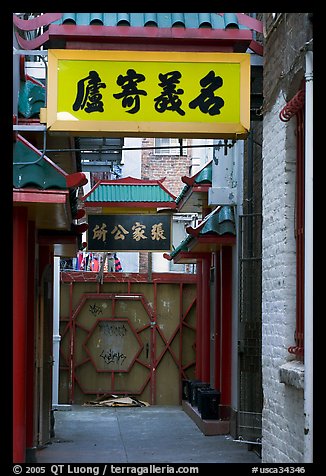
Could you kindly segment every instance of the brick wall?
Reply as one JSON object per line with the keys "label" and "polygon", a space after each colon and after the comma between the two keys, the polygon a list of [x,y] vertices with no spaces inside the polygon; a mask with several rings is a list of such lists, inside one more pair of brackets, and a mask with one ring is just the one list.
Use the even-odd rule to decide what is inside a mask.
{"label": "brick wall", "polygon": [[264,403],[262,424],[263,432],[263,443],[262,454],[263,462],[301,462],[303,451],[303,399],[302,390],[292,388],[280,382],[280,367],[292,358],[287,349],[294,343],[294,337],[296,313],[296,259],[294,234],[295,168],[291,138],[294,134],[292,124],[285,124],[278,119],[278,113],[285,103],[281,94],[270,113],[264,117],[263,166],[263,221],[262,244],[262,362]]}
{"label": "brick wall", "polygon": [[264,41],[264,109],[263,132],[263,195],[262,266],[262,356],[263,390],[264,398],[262,420],[262,463],[303,463],[304,445],[304,400],[303,389],[290,384],[280,378],[280,368],[295,358],[286,350],[294,343],[296,313],[296,252],[294,232],[295,182],[295,120],[295,116],[286,124],[279,119],[279,113],[287,101],[292,98],[299,88],[304,75],[304,64],[305,58],[302,47],[312,36],[311,26],[307,14],[284,13],[274,25],[270,21]]}
{"label": "brick wall", "polygon": [[[142,166],[141,179],[161,179],[165,177],[164,185],[170,192],[176,196],[178,196],[185,184],[181,181],[181,177],[185,175],[189,177],[189,173],[191,164],[191,160],[190,156],[191,152],[187,155],[179,156],[174,155],[170,156],[166,155],[159,155],[155,154],[153,149],[144,149],[142,156]],[[143,140],[143,147],[154,146],[154,138],[147,138]],[[188,149],[184,149],[186,155]]]}

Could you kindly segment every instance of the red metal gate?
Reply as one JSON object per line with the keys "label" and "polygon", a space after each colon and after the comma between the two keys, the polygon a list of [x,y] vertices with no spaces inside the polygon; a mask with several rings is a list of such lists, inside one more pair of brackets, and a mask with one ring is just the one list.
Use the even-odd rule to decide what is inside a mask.
{"label": "red metal gate", "polygon": [[61,403],[82,403],[98,396],[106,394],[123,395],[133,395],[152,404],[181,404],[181,378],[194,378],[195,372],[196,302],[196,276],[183,274],[165,274],[153,273],[149,282],[147,274],[131,274],[123,273],[105,275],[103,284],[96,283],[96,273],[61,273],[61,306],[60,329],[61,336],[60,359],[60,382],[59,399]]}

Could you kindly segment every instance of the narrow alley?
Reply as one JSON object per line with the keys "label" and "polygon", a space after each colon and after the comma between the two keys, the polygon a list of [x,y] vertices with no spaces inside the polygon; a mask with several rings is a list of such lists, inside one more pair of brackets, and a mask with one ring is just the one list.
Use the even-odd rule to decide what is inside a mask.
{"label": "narrow alley", "polygon": [[223,435],[205,436],[196,425],[179,406],[122,407],[99,407],[80,405],[72,405],[70,410],[61,410],[55,411],[55,434],[50,443],[43,448],[38,450],[36,456],[38,463],[181,463],[189,464],[194,463],[246,463],[257,464],[261,462],[259,456],[253,451],[249,451],[246,444],[237,442],[229,435]]}

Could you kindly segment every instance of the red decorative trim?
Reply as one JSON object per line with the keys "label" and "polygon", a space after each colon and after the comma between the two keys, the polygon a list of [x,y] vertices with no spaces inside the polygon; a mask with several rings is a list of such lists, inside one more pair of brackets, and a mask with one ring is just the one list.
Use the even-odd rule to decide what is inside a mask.
{"label": "red decorative trim", "polygon": [[252,51],[260,56],[263,56],[263,46],[259,43],[254,40],[253,39],[249,45],[249,49],[253,50]]}
{"label": "red decorative trim", "polygon": [[124,38],[130,42],[131,37],[134,40],[148,38],[154,39],[183,40],[192,40],[197,39],[201,40],[250,41],[252,40],[252,32],[248,30],[228,29],[230,30],[218,29],[192,28],[169,28],[147,27],[117,26],[87,25],[52,25],[49,26],[49,32],[51,37],[80,38],[85,38],[89,41],[91,35],[95,40],[100,37],[105,41],[109,40],[120,41]]}
{"label": "red decorative trim", "polygon": [[[18,121],[18,119],[17,115],[13,114],[13,125],[17,125]],[[17,135],[18,137],[17,131],[13,131],[13,142],[16,142],[17,140]]]}
{"label": "red decorative trim", "polygon": [[263,22],[254,18],[251,17],[243,13],[237,13],[236,16],[237,14],[238,21],[241,25],[246,26],[252,30],[257,31],[255,32],[263,33]]}
{"label": "red decorative trim", "polygon": [[25,81],[27,81],[27,80],[43,88],[44,89],[45,89],[45,85],[40,81],[39,81],[36,79],[27,74],[25,76]]}
{"label": "red decorative trim", "polygon": [[294,116],[304,107],[305,103],[305,90],[306,89],[302,88],[296,94],[282,109],[279,114],[280,121],[287,122]]}
{"label": "red decorative trim", "polygon": [[89,226],[88,223],[82,223],[82,224],[75,225],[77,224],[72,224],[72,231],[77,234],[81,234],[87,231]]}
{"label": "red decorative trim", "polygon": [[20,55],[19,60],[19,64],[20,80],[22,81],[26,81],[25,68],[25,57],[24,55]]}
{"label": "red decorative trim", "polygon": [[86,209],[79,208],[76,213],[74,217],[74,219],[78,220],[84,217],[86,213],[85,210]]}
{"label": "red decorative trim", "polygon": [[43,190],[29,189],[26,188],[22,189],[13,189],[13,201],[20,203],[47,203],[64,204],[68,201],[69,193],[68,191],[50,190]]}
{"label": "red decorative trim", "polygon": [[16,31],[15,34],[18,44],[21,46],[22,49],[27,49],[27,50],[31,49],[36,49],[38,48],[49,40],[49,31],[46,31],[46,32],[33,39],[29,40],[22,38]]}
{"label": "red decorative trim", "polygon": [[291,346],[288,348],[288,352],[291,354],[294,354],[301,357],[304,355],[304,349],[303,347],[295,346]]}
{"label": "red decorative trim", "polygon": [[206,235],[197,237],[195,240],[189,243],[189,251],[193,251],[196,252],[196,249],[197,245],[205,244],[209,244],[218,246],[225,245],[234,245],[236,241],[236,237],[233,235],[227,234],[223,235],[219,235],[215,234],[216,235]]}
{"label": "red decorative trim", "polygon": [[83,186],[87,184],[88,182],[88,180],[83,172],[78,172],[76,173],[70,174],[66,176],[66,183],[68,188],[74,188]]}
{"label": "red decorative trim", "polygon": [[37,17],[25,20],[18,17],[17,15],[13,14],[13,22],[15,26],[21,30],[26,31],[35,30],[41,27],[49,24],[62,18],[63,13],[45,13]]}
{"label": "red decorative trim", "polygon": [[76,48],[77,43],[79,48],[85,48],[86,43],[88,50],[92,48],[91,43],[96,44],[96,47],[102,49],[114,49],[118,46],[121,49],[146,49],[151,50],[155,46],[160,49],[194,51],[199,49],[203,50],[214,47],[214,51],[244,52],[248,50],[249,45],[252,40],[252,32],[249,30],[241,30],[233,29],[225,30],[221,29],[189,28],[167,28],[149,27],[109,26],[88,25],[55,25],[51,24],[49,27],[49,40],[53,40],[62,39],[66,41],[66,48]]}

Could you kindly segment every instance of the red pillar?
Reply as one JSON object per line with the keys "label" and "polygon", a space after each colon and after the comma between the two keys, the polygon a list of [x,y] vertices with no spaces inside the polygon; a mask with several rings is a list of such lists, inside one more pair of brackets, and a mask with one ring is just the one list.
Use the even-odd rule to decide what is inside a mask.
{"label": "red pillar", "polygon": [[202,260],[202,370],[201,381],[209,383],[210,381],[210,254]]}
{"label": "red pillar", "polygon": [[215,389],[220,391],[221,381],[221,288],[220,257],[220,251],[217,251],[215,258],[215,301],[214,299],[215,307],[215,338],[214,342],[215,352],[214,361],[215,365],[214,372],[214,384]]}
{"label": "red pillar", "polygon": [[221,318],[222,334],[221,360],[222,364],[221,385],[221,404],[226,405],[231,405],[231,365],[232,343],[232,246],[226,246],[221,249],[221,281],[222,301],[221,306],[222,314]]}
{"label": "red pillar", "polygon": [[202,368],[201,362],[202,360],[202,265],[201,260],[197,260],[196,270],[197,278],[197,295],[196,318],[196,360],[195,377],[197,380],[201,380]]}
{"label": "red pillar", "polygon": [[25,463],[26,439],[26,374],[25,370],[26,356],[26,328],[27,306],[27,289],[28,275],[27,271],[28,235],[28,210],[24,207],[14,207],[13,210],[13,463]]}
{"label": "red pillar", "polygon": [[35,260],[36,232],[35,222],[28,222],[28,280],[27,287],[28,291],[27,302],[27,344],[26,367],[26,374],[27,378],[26,387],[26,408],[28,409],[26,417],[26,446],[29,451],[34,447],[35,438],[34,440],[34,386],[35,378],[34,371],[35,367],[34,363],[35,357],[34,345],[35,339]]}

